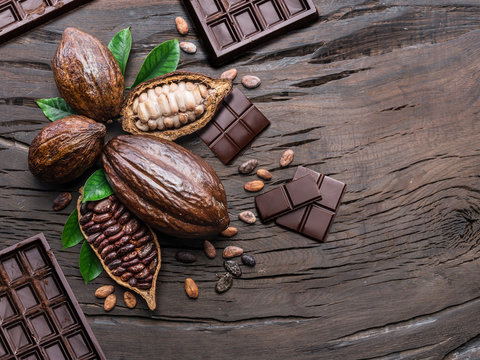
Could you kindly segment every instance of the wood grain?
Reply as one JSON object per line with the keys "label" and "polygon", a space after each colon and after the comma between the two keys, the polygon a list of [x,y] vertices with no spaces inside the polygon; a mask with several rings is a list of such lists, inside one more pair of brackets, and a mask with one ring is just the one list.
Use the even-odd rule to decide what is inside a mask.
{"label": "wood grain", "polygon": [[[202,242],[182,241],[160,236],[163,262],[157,290],[158,309],[151,313],[141,301],[134,311],[120,303],[111,313],[105,313],[93,294],[97,286],[112,283],[104,273],[90,285],[83,284],[77,267],[79,248],[61,251],[60,238],[62,227],[73,205],[57,214],[51,210],[52,200],[62,191],[76,191],[87,177],[61,187],[48,186],[35,180],[26,169],[28,146],[39,130],[49,122],[35,105],[35,99],[58,96],[49,64],[65,26],[76,26],[108,42],[114,33],[131,24],[134,40],[132,56],[127,69],[126,84],[131,84],[146,54],[159,43],[177,36],[173,18],[187,15],[179,0],[152,1],[97,0],[0,47],[0,237],[3,247],[41,231],[45,233],[75,293],[109,359],[253,359],[480,359],[480,277],[478,240],[480,232],[480,148],[478,144],[480,97],[480,7],[477,0],[422,0],[315,1],[322,17],[314,25],[292,32],[246,53],[233,64],[216,69],[210,67],[194,28],[185,38],[201,46],[195,55],[182,54],[180,68],[216,75],[233,66],[238,69],[237,87],[243,74],[258,75],[263,85],[246,93],[273,123],[231,166],[223,166],[196,136],[179,142],[205,159],[217,171],[226,188],[232,224],[241,230],[233,239],[211,239],[218,249],[235,244],[256,257],[257,267],[246,270],[230,291],[220,296],[214,292],[215,274],[223,271],[221,257],[211,260],[202,255]],[[254,157],[274,175],[265,190],[291,179],[298,164],[310,167],[348,183],[347,191],[327,243],[318,243],[271,224],[249,226],[237,220],[238,212],[253,209],[253,195],[243,192],[243,183],[255,178],[237,174],[238,163]],[[199,260],[186,266],[174,260],[176,250],[192,248]],[[201,296],[194,302],[185,296],[183,285],[186,276],[195,279]],[[294,164],[283,170],[277,163],[282,152],[289,147],[295,150]],[[109,126],[110,137],[121,132],[118,124]]]}

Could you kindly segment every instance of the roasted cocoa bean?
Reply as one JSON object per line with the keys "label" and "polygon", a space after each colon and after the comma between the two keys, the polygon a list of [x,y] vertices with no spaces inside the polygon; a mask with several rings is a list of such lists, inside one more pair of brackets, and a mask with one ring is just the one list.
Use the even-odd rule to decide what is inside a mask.
{"label": "roasted cocoa bean", "polygon": [[135,249],[135,245],[130,243],[122,247],[123,248],[118,249],[117,253],[119,256],[123,256],[131,252]]}
{"label": "roasted cocoa bean", "polygon": [[151,235],[147,235],[139,239],[136,243],[137,246],[141,246],[147,243],[152,241],[152,237]]}
{"label": "roasted cocoa bean", "polygon": [[92,226],[85,230],[83,231],[88,235],[90,235],[100,231],[101,229],[101,224],[96,224]]}
{"label": "roasted cocoa bean", "polygon": [[123,230],[114,235],[108,238],[108,239],[110,243],[114,243],[124,236],[124,234]]}
{"label": "roasted cocoa bean", "polygon": [[96,204],[93,210],[95,213],[100,214],[109,212],[113,203],[112,202],[110,199],[107,198],[102,200]]}
{"label": "roasted cocoa bean", "polygon": [[216,250],[213,244],[207,240],[205,240],[203,244],[204,251],[207,257],[211,259],[215,258],[216,254]]}
{"label": "roasted cocoa bean", "polygon": [[133,277],[131,277],[128,282],[130,286],[135,287],[137,286],[137,279]]}
{"label": "roasted cocoa bean", "polygon": [[110,211],[110,212],[112,215],[116,212],[120,205],[119,201],[117,201],[115,197],[110,196],[109,198],[112,200],[112,205]]}
{"label": "roasted cocoa bean", "polygon": [[114,219],[117,219],[122,216],[125,210],[125,208],[123,204],[120,204],[118,208],[113,216]]}
{"label": "roasted cocoa bean", "polygon": [[176,17],[175,21],[177,29],[178,32],[182,35],[187,35],[189,30],[189,28],[187,22],[181,17]]}
{"label": "roasted cocoa bean", "polygon": [[229,246],[225,248],[223,252],[223,257],[227,259],[242,255],[243,253],[243,249],[239,247],[235,246]]}
{"label": "roasted cocoa bean", "polygon": [[101,299],[106,298],[106,297],[114,292],[114,286],[112,285],[107,285],[99,287],[95,292],[95,295],[96,297]]}
{"label": "roasted cocoa bean", "polygon": [[133,251],[129,253],[122,258],[123,263],[124,262],[127,262],[132,260],[138,256],[137,251]]}
{"label": "roasted cocoa bean", "polygon": [[126,273],[123,273],[120,277],[121,280],[126,282],[127,281],[133,276],[133,274],[129,272],[124,272]]}
{"label": "roasted cocoa bean", "polygon": [[136,307],[137,301],[135,295],[128,291],[125,291],[124,296],[124,300],[125,304],[128,308],[132,309]]}
{"label": "roasted cocoa bean", "polygon": [[98,248],[101,243],[105,240],[105,236],[106,235],[102,234],[94,241],[93,246],[96,248]]}
{"label": "roasted cocoa bean", "polygon": [[86,203],[87,205],[88,210],[94,211],[93,210],[95,207],[97,203],[98,202],[91,201],[93,202],[88,202]]}
{"label": "roasted cocoa bean", "polygon": [[157,251],[154,251],[151,253],[146,258],[142,259],[142,263],[146,265],[150,264],[150,261],[151,263],[153,259],[157,259],[158,262],[157,253]]}
{"label": "roasted cocoa bean", "polygon": [[150,282],[140,282],[135,286],[139,289],[143,290],[147,290],[151,288],[152,287],[152,283]]}
{"label": "roasted cocoa bean", "polygon": [[234,276],[236,277],[240,277],[242,274],[241,268],[240,267],[238,263],[233,260],[228,260],[224,261],[224,266],[226,270]]}
{"label": "roasted cocoa bean", "polygon": [[147,228],[145,226],[141,226],[133,236],[132,234],[132,240],[136,241],[137,240],[143,237],[147,232]]}
{"label": "roasted cocoa bean", "polygon": [[[82,227],[84,231],[89,229],[91,227],[95,225],[95,223],[94,222],[90,220],[90,221],[83,225]],[[92,216],[93,218],[93,214],[92,212]]]}
{"label": "roasted cocoa bean", "polygon": [[94,214],[92,220],[96,223],[104,223],[112,218],[112,213],[105,213],[103,214]]}
{"label": "roasted cocoa bean", "polygon": [[138,229],[140,225],[139,221],[135,218],[133,218],[125,225],[124,232],[129,235],[134,234]]}
{"label": "roasted cocoa bean", "polygon": [[102,229],[103,230],[104,230],[112,226],[117,224],[117,221],[115,219],[111,219],[106,222],[102,224],[101,223]]}
{"label": "roasted cocoa bean", "polygon": [[196,256],[192,253],[190,251],[182,250],[183,251],[178,251],[175,255],[176,260],[183,263],[192,263],[196,261]]}
{"label": "roasted cocoa bean", "polygon": [[[121,276],[124,272],[125,274],[126,269],[124,267],[120,266],[117,267],[111,270],[111,273],[116,276]],[[116,260],[109,265],[109,266],[116,262],[118,260]]]}
{"label": "roasted cocoa bean", "polygon": [[[149,269],[151,274],[154,274],[156,270],[158,263],[158,259],[156,256],[151,263],[152,264],[148,265]],[[144,262],[143,262],[146,266],[148,264]],[[146,260],[145,258],[144,260]]]}
{"label": "roasted cocoa bean", "polygon": [[[137,263],[139,264],[136,264],[127,268],[127,271],[131,272],[135,274],[140,272],[141,271],[145,269],[145,265],[141,263]],[[124,265],[126,265],[125,263]]]}
{"label": "roasted cocoa bean", "polygon": [[105,256],[104,261],[104,262],[107,266],[111,263],[117,258],[117,254],[114,252],[113,252],[109,253],[109,254]]}
{"label": "roasted cocoa bean", "polygon": [[198,288],[193,279],[189,278],[188,277],[185,281],[184,287],[187,295],[190,298],[194,299],[198,298],[199,293]]}
{"label": "roasted cocoa bean", "polygon": [[186,53],[190,54],[194,54],[197,52],[197,48],[195,44],[191,42],[180,42],[179,45],[181,49],[182,50]]}
{"label": "roasted cocoa bean", "polygon": [[241,82],[244,87],[248,89],[253,89],[259,86],[260,86],[261,82],[260,78],[256,76],[248,75],[245,76],[244,75],[241,81]]}
{"label": "roasted cocoa bean", "polygon": [[133,259],[127,262],[123,262],[122,266],[123,266],[127,268],[133,266],[134,266],[140,263],[140,259],[136,258]]}
{"label": "roasted cocoa bean", "polygon": [[226,228],[228,229],[223,230],[220,234],[225,237],[232,237],[238,233],[238,229],[236,227],[230,226]]}
{"label": "roasted cocoa bean", "polygon": [[116,297],[114,294],[109,294],[105,300],[104,305],[104,310],[106,311],[110,311],[115,307],[116,303]]}
{"label": "roasted cocoa bean", "polygon": [[87,237],[89,238],[86,239],[89,244],[93,243],[101,234],[100,232],[93,234]]}
{"label": "roasted cocoa bean", "polygon": [[123,237],[118,240],[118,241],[114,243],[116,249],[120,249],[121,248],[130,242],[130,237],[128,236],[123,236]]}
{"label": "roasted cocoa bean", "polygon": [[233,68],[226,71],[221,74],[220,78],[224,79],[228,79],[232,81],[236,78],[238,71],[237,73],[237,69]]}
{"label": "roasted cocoa bean", "polygon": [[122,226],[119,224],[115,224],[117,225],[113,225],[106,229],[104,231],[105,236],[108,237],[112,236],[116,234],[120,231],[122,230]]}
{"label": "roasted cocoa bean", "polygon": [[84,215],[83,215],[79,221],[80,225],[84,226],[85,225],[91,221],[94,213],[93,212],[89,212]]}
{"label": "roasted cocoa bean", "polygon": [[292,163],[292,162],[294,158],[294,151],[290,149],[287,149],[282,155],[280,159],[280,165],[281,167],[285,167]]}
{"label": "roasted cocoa bean", "polygon": [[149,270],[148,268],[144,268],[143,270],[139,272],[135,275],[133,276],[138,279],[142,279],[147,278],[150,274],[149,275]]}
{"label": "roasted cocoa bean", "polygon": [[80,207],[80,213],[81,215],[85,215],[87,213],[88,209],[88,203],[82,203]]}
{"label": "roasted cocoa bean", "polygon": [[125,225],[131,218],[131,214],[129,212],[125,212],[118,220],[118,221],[120,224]]}
{"label": "roasted cocoa bean", "polygon": [[244,184],[244,189],[249,192],[257,192],[263,189],[264,187],[264,182],[261,180],[254,180]]}
{"label": "roasted cocoa bean", "polygon": [[56,197],[53,202],[52,209],[55,211],[59,211],[67,207],[71,201],[72,197],[71,193],[67,192],[63,192]]}
{"label": "roasted cocoa bean", "polygon": [[141,259],[142,259],[149,255],[154,248],[154,244],[151,242],[149,243],[148,243],[138,250],[138,254]]}
{"label": "roasted cocoa bean", "polygon": [[255,266],[256,262],[255,258],[253,256],[245,254],[242,254],[241,256],[241,260],[244,265],[251,267]]}
{"label": "roasted cocoa bean", "polygon": [[114,245],[110,244],[109,244],[101,250],[100,254],[102,259],[105,259],[106,256],[115,250],[115,249]]}
{"label": "roasted cocoa bean", "polygon": [[239,219],[245,223],[249,224],[253,224],[256,222],[256,218],[252,211],[243,211],[238,215]]}
{"label": "roasted cocoa bean", "polygon": [[258,160],[254,159],[251,159],[241,164],[238,168],[238,172],[241,174],[248,174],[252,172],[257,166],[258,164]]}
{"label": "roasted cocoa bean", "polygon": [[120,267],[123,269],[122,273],[125,272],[125,268],[121,267],[122,261],[120,259],[116,259],[107,265],[110,270],[117,269]]}
{"label": "roasted cocoa bean", "polygon": [[104,239],[99,245],[97,249],[97,252],[101,253],[105,247],[109,245],[108,240],[109,239]]}
{"label": "roasted cocoa bean", "polygon": [[268,170],[264,169],[258,169],[257,172],[257,176],[265,180],[270,180],[272,179],[272,175]]}
{"label": "roasted cocoa bean", "polygon": [[142,282],[152,282],[153,278],[153,274],[150,274],[150,275],[143,279],[142,278]]}
{"label": "roasted cocoa bean", "polygon": [[226,273],[220,276],[218,275],[217,274],[218,280],[216,284],[215,289],[217,293],[223,293],[227,291],[231,288],[233,282],[233,278],[231,274],[230,273]]}

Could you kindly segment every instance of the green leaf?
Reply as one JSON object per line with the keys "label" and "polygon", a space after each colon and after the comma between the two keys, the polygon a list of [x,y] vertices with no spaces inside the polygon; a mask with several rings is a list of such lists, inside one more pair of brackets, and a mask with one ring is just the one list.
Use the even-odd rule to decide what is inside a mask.
{"label": "green leaf", "polygon": [[71,107],[67,104],[63,98],[57,97],[58,98],[41,99],[37,100],[37,104],[42,110],[44,114],[49,120],[54,121],[58,120],[70,115],[75,115],[75,113]]}
{"label": "green leaf", "polygon": [[95,201],[103,199],[113,194],[114,192],[110,186],[107,180],[103,169],[99,169],[92,174],[87,180],[84,186],[82,203],[89,201]]}
{"label": "green leaf", "polygon": [[75,246],[85,239],[81,232],[78,221],[78,212],[76,208],[70,215],[67,220],[64,226],[62,233],[62,243],[63,249],[66,249]]}
{"label": "green leaf", "polygon": [[161,44],[152,50],[145,59],[134,83],[131,87],[134,87],[143,82],[176,70],[180,57],[180,49],[178,39],[172,39]]}
{"label": "green leaf", "polygon": [[116,59],[123,74],[125,74],[125,69],[127,64],[131,49],[132,43],[132,38],[130,30],[130,27],[122,30],[115,35],[112,39],[108,45],[108,47]]}
{"label": "green leaf", "polygon": [[82,245],[80,252],[79,263],[79,268],[82,276],[86,284],[93,280],[101,274],[103,270],[103,268],[100,261],[91,248],[89,244],[85,241]]}

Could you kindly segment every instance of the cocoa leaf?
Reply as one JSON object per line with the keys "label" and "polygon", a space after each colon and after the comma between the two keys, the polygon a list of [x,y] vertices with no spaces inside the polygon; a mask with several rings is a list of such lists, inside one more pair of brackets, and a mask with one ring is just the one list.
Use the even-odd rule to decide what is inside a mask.
{"label": "cocoa leaf", "polygon": [[71,247],[75,246],[85,239],[81,232],[78,221],[78,211],[75,209],[70,215],[67,220],[64,226],[62,233],[62,246],[64,250]]}
{"label": "cocoa leaf", "polygon": [[101,274],[103,270],[103,268],[100,261],[95,254],[88,243],[85,241],[82,245],[80,252],[79,263],[79,268],[82,276],[86,284],[93,280]]}
{"label": "cocoa leaf", "polygon": [[68,105],[64,99],[60,97],[55,98],[41,99],[37,100],[37,104],[42,110],[44,114],[49,120],[54,121],[58,120],[71,115],[76,115],[72,108]]}
{"label": "cocoa leaf", "polygon": [[132,43],[132,38],[130,30],[130,27],[122,30],[115,35],[112,39],[108,45],[109,50],[111,51],[115,58],[123,74],[125,74],[125,69],[127,64],[131,49]]}
{"label": "cocoa leaf", "polygon": [[95,201],[103,199],[113,194],[114,192],[107,180],[103,169],[99,169],[94,172],[87,180],[84,186],[82,203],[89,201]]}
{"label": "cocoa leaf", "polygon": [[180,57],[180,49],[178,39],[172,39],[161,44],[152,50],[145,59],[134,83],[131,87],[134,87],[143,82],[176,70]]}

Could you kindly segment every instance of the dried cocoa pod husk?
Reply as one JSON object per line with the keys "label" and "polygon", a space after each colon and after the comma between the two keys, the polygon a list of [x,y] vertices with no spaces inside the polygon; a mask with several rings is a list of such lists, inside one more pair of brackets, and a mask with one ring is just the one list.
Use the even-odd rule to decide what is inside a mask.
{"label": "dried cocoa pod husk", "polygon": [[[125,131],[134,134],[147,134],[170,140],[174,140],[180,137],[191,134],[202,128],[212,119],[224,97],[229,94],[232,88],[232,82],[227,79],[214,79],[202,74],[183,71],[176,71],[150,80],[140,84],[131,91],[124,103],[121,113],[124,118],[122,126]],[[171,102],[166,94],[175,94],[183,99],[184,92],[178,89],[174,91],[167,90],[166,85],[170,90],[173,83],[178,88],[179,83],[190,83],[196,86],[205,86],[209,95],[200,102],[196,101],[194,105],[203,107],[203,112],[194,119],[179,121],[181,113],[183,120],[186,115],[196,111],[184,108],[177,98]],[[149,93],[150,89],[151,99],[157,99],[157,105],[154,100],[149,103],[149,107],[140,112],[140,95]],[[177,128],[167,128],[171,122],[181,126]],[[164,129],[158,128],[159,120],[164,125]],[[160,87],[165,89],[161,93]],[[142,128],[138,128],[140,123]],[[153,124],[156,120],[157,125]],[[150,124],[153,131],[149,128]]]}
{"label": "dried cocoa pod husk", "polygon": [[[95,207],[89,208],[90,203],[82,204],[83,194],[83,187],[78,198],[77,206],[80,229],[93,251],[99,259],[104,269],[111,278],[120,285],[125,287],[140,295],[146,302],[150,310],[156,309],[156,300],[155,296],[156,286],[156,282],[161,265],[161,251],[156,234],[150,227],[132,214],[129,221],[124,223],[121,230],[109,238],[107,237],[97,245],[92,236],[101,232],[97,239],[102,237],[108,228],[115,225],[108,226],[108,222],[101,223],[98,231],[94,234],[88,235],[97,224],[92,225],[93,221],[83,224],[81,220],[83,215],[93,212],[97,215],[103,211],[115,213],[120,212],[124,214],[130,211],[120,203],[120,200],[114,195],[98,202]],[[146,234],[151,236],[151,241],[155,246],[151,253],[140,260],[138,256],[134,259],[127,262],[121,260],[128,254],[122,255],[121,250],[130,246],[130,252],[133,250],[138,251],[147,245],[140,242],[142,238],[135,240],[134,233],[129,241],[123,242],[121,237],[116,235],[124,233],[127,228],[132,226],[132,221],[137,221],[142,227],[146,227],[148,231]],[[113,199],[120,204],[116,210],[107,204],[109,199]],[[145,280],[150,279],[151,284],[151,288],[145,288]],[[115,253],[115,259],[109,259],[109,255]],[[109,242],[113,237],[116,241],[112,243]],[[145,266],[143,262],[149,262]],[[121,275],[119,269],[123,270]]]}
{"label": "dried cocoa pod husk", "polygon": [[98,39],[77,29],[70,27],[64,30],[61,43],[59,45],[52,61],[52,68],[57,88],[62,96],[75,112],[98,121],[106,121],[117,117],[120,112],[123,100],[125,88],[123,75],[117,62],[110,50]]}

